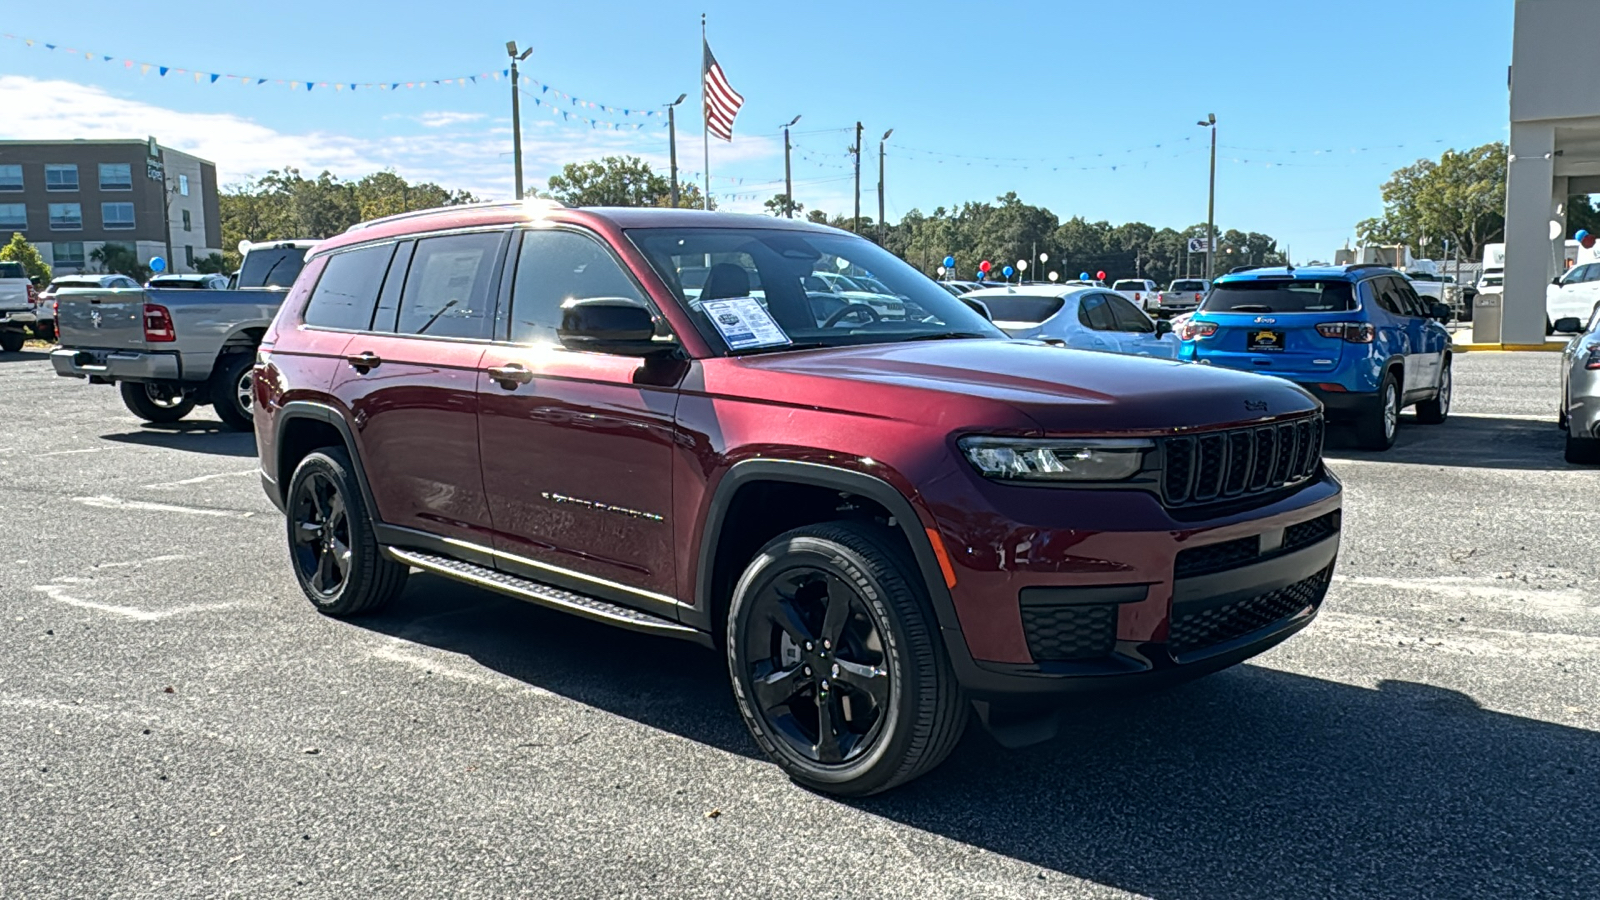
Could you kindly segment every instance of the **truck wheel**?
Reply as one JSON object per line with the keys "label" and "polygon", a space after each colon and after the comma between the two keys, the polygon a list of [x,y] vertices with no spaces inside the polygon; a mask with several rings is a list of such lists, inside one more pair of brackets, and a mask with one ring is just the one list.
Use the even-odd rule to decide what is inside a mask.
{"label": "truck wheel", "polygon": [[212,376],[207,388],[214,411],[227,426],[238,431],[249,431],[253,429],[253,375],[254,357],[248,354],[234,353],[221,359]]}
{"label": "truck wheel", "polygon": [[288,487],[286,507],[287,536],[294,573],[306,597],[319,612],[336,618],[378,610],[404,591],[410,568],[385,556],[380,549],[348,456],[342,447],[327,447],[306,456],[294,470]]}
{"label": "truck wheel", "polygon": [[1569,463],[1583,465],[1592,465],[1600,463],[1600,439],[1575,437],[1569,432],[1565,441],[1565,460]]}
{"label": "truck wheel", "polygon": [[0,332],[0,350],[12,353],[20,351],[26,342],[26,336],[23,332],[17,331]]}
{"label": "truck wheel", "polygon": [[34,330],[36,337],[40,340],[47,342],[54,342],[56,338],[55,322],[51,321],[42,321],[35,324]]}
{"label": "truck wheel", "polygon": [[1417,403],[1416,410],[1419,421],[1425,424],[1442,424],[1448,416],[1453,388],[1452,367],[1450,361],[1446,360],[1441,376],[1441,381],[1438,393],[1434,399]]}
{"label": "truck wheel", "polygon": [[170,424],[183,419],[196,405],[194,399],[177,386],[171,384],[122,381],[119,385],[121,396],[126,407],[136,416],[146,421],[161,424]]}
{"label": "truck wheel", "polygon": [[1400,407],[1399,386],[1391,370],[1384,377],[1377,395],[1376,401],[1355,426],[1357,442],[1362,449],[1386,451],[1394,444],[1397,432]]}
{"label": "truck wheel", "polygon": [[960,739],[968,717],[968,703],[945,654],[921,578],[905,552],[881,528],[853,523],[831,523],[794,529],[770,541],[747,566],[734,591],[727,622],[726,651],[737,707],[758,744],[792,779],[815,790],[849,797],[873,794],[915,778],[942,762]]}

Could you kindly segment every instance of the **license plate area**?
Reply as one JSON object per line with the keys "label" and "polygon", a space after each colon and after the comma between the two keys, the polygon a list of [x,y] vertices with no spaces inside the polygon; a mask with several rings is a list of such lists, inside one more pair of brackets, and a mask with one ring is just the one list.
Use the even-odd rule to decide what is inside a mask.
{"label": "license plate area", "polygon": [[1281,352],[1284,348],[1284,332],[1268,329],[1251,329],[1247,336],[1247,350],[1254,352]]}

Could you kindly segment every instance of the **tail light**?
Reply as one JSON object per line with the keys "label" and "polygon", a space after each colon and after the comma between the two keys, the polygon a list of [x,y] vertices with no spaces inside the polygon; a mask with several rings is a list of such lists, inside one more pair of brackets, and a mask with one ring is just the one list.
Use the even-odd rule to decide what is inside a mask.
{"label": "tail light", "polygon": [[32,307],[37,307],[39,300],[37,288],[30,283],[27,286],[27,302]]}
{"label": "tail light", "polygon": [[1196,303],[1200,302],[1203,298],[1202,292],[1195,292],[1194,297]]}
{"label": "tail light", "polygon": [[172,318],[168,308],[157,304],[145,303],[143,315],[146,342],[175,342],[175,332]]}
{"label": "tail light", "polygon": [[1592,346],[1589,350],[1585,365],[1586,370],[1600,370],[1600,346]]}
{"label": "tail light", "polygon": [[1352,343],[1373,343],[1375,336],[1375,328],[1371,323],[1361,322],[1328,322],[1318,324],[1316,328],[1319,334],[1329,339],[1340,339]]}
{"label": "tail light", "polygon": [[1197,322],[1190,320],[1183,323],[1178,330],[1179,338],[1186,341],[1202,337],[1208,337],[1216,333],[1218,326],[1215,322]]}

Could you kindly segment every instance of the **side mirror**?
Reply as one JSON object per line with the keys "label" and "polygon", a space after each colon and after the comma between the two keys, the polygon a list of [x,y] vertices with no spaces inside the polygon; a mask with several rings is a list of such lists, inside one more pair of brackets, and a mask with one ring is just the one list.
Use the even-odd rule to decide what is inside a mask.
{"label": "side mirror", "polygon": [[1580,333],[1583,329],[1583,321],[1576,317],[1564,317],[1556,320],[1553,324],[1553,331],[1558,333],[1573,334]]}
{"label": "side mirror", "polygon": [[987,305],[980,300],[964,296],[957,298],[963,303],[983,317],[987,321],[993,322],[992,314]]}
{"label": "side mirror", "polygon": [[653,340],[656,332],[654,319],[650,311],[636,301],[624,298],[601,297],[570,301],[564,305],[561,325],[557,331],[558,340],[566,349],[638,357],[645,357],[671,351],[677,345]]}
{"label": "side mirror", "polygon": [[1158,319],[1155,323],[1156,333],[1158,338],[1163,337],[1169,334],[1173,333],[1174,329],[1170,320]]}
{"label": "side mirror", "polygon": [[1563,285],[1562,278],[1558,276],[1552,280],[1551,285],[1559,287]]}
{"label": "side mirror", "polygon": [[1453,319],[1454,313],[1452,308],[1448,305],[1437,301],[1430,304],[1430,316],[1442,323],[1448,323]]}

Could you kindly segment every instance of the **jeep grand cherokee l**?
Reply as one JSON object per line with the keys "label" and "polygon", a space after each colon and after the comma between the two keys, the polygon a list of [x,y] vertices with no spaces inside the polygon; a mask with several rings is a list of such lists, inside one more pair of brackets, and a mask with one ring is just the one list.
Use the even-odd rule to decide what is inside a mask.
{"label": "jeep grand cherokee l", "polygon": [[[737,707],[758,744],[799,783],[849,796],[881,791],[930,770],[954,747],[973,711],[1006,744],[1048,737],[1063,694],[1186,677],[1230,666],[1307,626],[1325,597],[1339,546],[1341,486],[1322,466],[1320,405],[1299,386],[1242,372],[1011,341],[977,312],[871,242],[838,230],[789,220],[659,209],[575,209],[524,202],[414,213],[362,225],[315,248],[262,343],[255,374],[256,430],[265,489],[285,513],[292,568],[311,604],[333,617],[370,612],[396,597],[415,568],[622,627],[695,641],[725,654]],[[816,272],[868,275],[904,300],[900,315],[804,287]]]}

